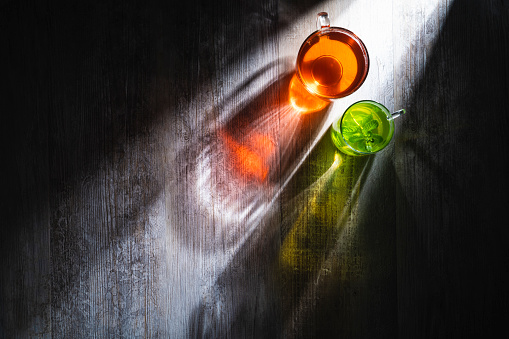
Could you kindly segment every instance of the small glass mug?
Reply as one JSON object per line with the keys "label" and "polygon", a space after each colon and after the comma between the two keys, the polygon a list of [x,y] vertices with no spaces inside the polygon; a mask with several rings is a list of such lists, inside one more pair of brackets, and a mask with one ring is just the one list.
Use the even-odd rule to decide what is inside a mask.
{"label": "small glass mug", "polygon": [[345,112],[340,119],[336,120],[332,125],[331,136],[333,142],[339,150],[346,154],[355,156],[362,155],[367,155],[377,153],[386,147],[392,139],[395,128],[394,119],[406,113],[404,109],[391,113],[386,107],[377,102],[369,100],[362,100],[351,105]]}
{"label": "small glass mug", "polygon": [[322,99],[328,100],[344,97],[353,93],[362,85],[368,73],[369,67],[369,58],[367,50],[362,41],[352,32],[343,28],[335,27],[330,27],[330,21],[327,12],[322,12],[317,15],[317,30],[306,39],[300,48],[297,58],[297,76],[308,92]]}

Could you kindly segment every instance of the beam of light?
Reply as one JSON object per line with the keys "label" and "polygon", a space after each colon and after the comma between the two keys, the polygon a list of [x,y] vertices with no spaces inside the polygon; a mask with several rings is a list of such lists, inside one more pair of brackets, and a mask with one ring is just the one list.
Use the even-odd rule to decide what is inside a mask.
{"label": "beam of light", "polygon": [[[355,93],[335,104],[334,110],[338,111],[338,116],[352,103],[367,98],[376,99],[386,104],[391,110],[394,103],[393,87],[400,87],[399,83],[403,82],[411,88],[412,79],[394,79],[398,69],[411,69],[410,77],[418,79],[425,72],[426,50],[415,48],[425,42],[425,46],[433,46],[440,30],[431,31],[431,35],[425,26],[431,23],[438,22],[436,27],[441,27],[451,3],[445,5],[439,0],[423,2],[417,13],[414,6],[408,6],[402,1],[397,1],[392,4],[393,8],[387,8],[388,16],[383,16],[384,10],[377,5],[368,6],[366,1],[359,0],[351,3],[344,12],[342,7],[337,22],[332,14],[332,21],[340,23],[339,26],[349,28],[363,39],[370,54],[370,73],[362,87]],[[327,253],[313,256],[301,250],[304,238],[311,244],[314,236],[307,234],[306,229],[310,230],[307,219],[303,216],[299,215],[288,234],[282,247],[280,260],[283,272],[290,272],[286,281],[293,288],[298,288],[302,279],[295,278],[296,275],[303,274],[309,283],[297,293],[290,294],[290,306],[285,310],[289,312],[284,329],[289,333],[295,333],[313,316],[316,309],[314,301],[328,295],[320,290],[326,280],[321,275],[325,267],[336,270],[336,275],[343,279],[348,279],[346,272],[349,268],[342,261],[355,262],[350,243],[357,241],[355,237],[357,230],[355,221],[346,223],[340,236],[336,236],[336,243]],[[378,180],[381,172],[379,165],[388,160],[381,154],[375,157],[370,172],[373,180]],[[320,197],[314,192],[309,203],[302,208],[315,219],[315,213],[321,214],[314,206]],[[416,64],[407,66],[405,58],[409,50],[416,49],[424,55],[414,58]],[[385,22],[396,32],[388,35],[381,33],[374,25],[382,26]],[[355,206],[349,201],[350,206],[343,210],[354,209],[356,214],[369,213],[363,206]],[[368,196],[375,185],[365,183],[362,194]],[[416,18],[423,21],[408,25],[412,12],[416,13]],[[360,189],[360,180],[354,188],[358,193]],[[341,215],[337,220],[346,220],[347,215]],[[376,17],[376,22],[368,22]],[[397,33],[399,40],[394,39]],[[333,12],[324,7],[325,11]],[[338,262],[338,256],[342,262]]]}
{"label": "beam of light", "polygon": [[[208,126],[210,134],[214,135],[218,130],[227,132],[227,139],[222,138],[220,133],[200,151],[194,159],[188,161],[196,163],[185,179],[199,218],[196,222],[202,229],[194,233],[201,233],[204,240],[196,240],[224,245],[206,255],[201,256],[192,251],[186,252],[194,259],[182,260],[182,272],[187,261],[195,260],[204,277],[187,278],[187,283],[198,285],[197,280],[213,284],[217,275],[230,261],[270,212],[271,207],[278,204],[280,196],[333,121],[353,102],[367,98],[378,99],[390,108],[392,97],[383,92],[394,85],[393,70],[404,66],[397,60],[403,60],[399,54],[392,56],[392,41],[371,26],[368,18],[381,17],[371,14],[386,5],[367,6],[365,1],[348,2],[348,9],[338,2],[326,2],[321,10],[331,13],[333,24],[351,29],[363,39],[367,46],[372,60],[370,73],[362,87],[355,93],[334,103],[334,107],[299,156],[292,159],[279,184],[269,180],[282,161],[269,147],[265,153],[253,146],[257,139],[274,141],[274,148],[283,154],[295,146],[287,141],[296,139],[300,116],[310,116],[306,112],[314,112],[313,106],[309,107],[294,99],[270,109],[252,121],[241,131],[225,128],[241,106],[249,102],[249,98],[256,97],[262,89],[270,85],[269,79],[272,71],[254,80],[240,93],[235,89],[229,94],[228,86],[218,94],[232,99],[219,106],[217,119],[206,121],[206,114],[198,115],[197,125]],[[195,294],[199,287],[173,296],[188,308],[201,297]],[[301,308],[312,312],[314,308],[304,304],[309,300],[306,296],[315,293],[317,284],[311,284],[295,299],[301,304]],[[222,77],[221,81],[225,84],[241,83],[245,72],[230,72]],[[302,33],[302,25],[296,24],[280,34],[296,35],[302,42],[311,31]],[[250,69],[259,69],[267,58],[263,51],[253,51],[251,59],[259,64],[249,65]],[[288,51],[288,57],[293,61],[296,55],[295,42],[284,42],[280,44],[280,51]],[[241,171],[250,161],[261,163],[258,170]],[[416,42],[417,36],[405,36],[405,48]],[[302,206],[309,211],[319,211],[316,197],[314,206]],[[344,232],[338,239],[339,244],[354,233]],[[300,312],[293,320],[304,324],[305,316]],[[345,164],[341,164],[336,168],[333,164],[328,172],[330,176]],[[252,156],[234,155],[241,147],[245,147],[245,153]],[[343,208],[344,214],[338,216],[339,221],[348,217],[347,208]],[[195,109],[200,112],[215,111],[214,107]],[[307,12],[306,16],[314,16],[318,11]],[[390,23],[392,15],[386,21],[397,27],[398,22]],[[174,283],[180,286],[182,281],[175,278]],[[357,193],[360,188],[359,183],[353,188]],[[174,323],[179,323],[179,317],[174,315]],[[292,248],[290,238],[285,247]],[[205,270],[212,260],[213,268]],[[229,160],[231,156],[238,157],[236,161]],[[235,319],[236,314],[229,314],[230,319]],[[314,279],[320,276],[320,272],[315,272]],[[334,15],[336,9],[341,10],[339,15]],[[210,299],[218,299],[217,295],[211,295]],[[294,267],[290,259],[288,267]],[[181,258],[180,252],[173,257]],[[288,324],[292,329],[299,327]],[[367,7],[370,15],[364,13]],[[274,128],[280,134],[274,135]],[[314,189],[319,189],[319,185],[314,185]],[[388,8],[386,12],[391,13],[392,9]],[[235,64],[232,69],[241,67]],[[244,162],[243,158],[253,159]],[[235,141],[228,145],[228,140]],[[405,49],[397,49],[403,53]],[[183,314],[183,319],[189,315]],[[304,220],[301,216],[301,225]]]}
{"label": "beam of light", "polygon": [[[170,313],[167,324],[170,331],[170,337],[185,333],[189,314],[200,300],[203,290],[201,285],[213,284],[216,277],[214,271],[220,272],[229,260],[267,213],[271,206],[278,202],[279,197],[311,151],[321,138],[334,118],[332,115],[330,120],[322,125],[322,129],[315,134],[308,150],[294,160],[280,187],[266,181],[275,167],[267,160],[277,147],[284,151],[292,146],[283,144],[271,134],[263,131],[254,135],[252,140],[243,145],[236,140],[233,149],[244,147],[248,151],[240,152],[239,160],[243,158],[242,153],[251,154],[246,162],[260,163],[259,170],[247,170],[252,172],[245,181],[256,185],[237,186],[234,171],[250,168],[240,160],[240,167],[233,166],[226,160],[222,141],[218,139],[207,145],[196,156],[189,154],[190,159],[181,160],[195,165],[188,174],[183,174],[175,179],[171,178],[165,193],[160,195],[140,213],[151,216],[146,227],[146,233],[141,235],[144,242],[142,247],[130,240],[118,239],[113,243],[122,250],[109,250],[102,253],[107,261],[113,253],[121,262],[125,258],[133,255],[132,249],[138,248],[139,263],[148,257],[158,260],[166,257],[168,263],[155,268],[149,268],[159,270],[155,275],[161,280],[151,281],[151,287],[155,290],[159,288],[171,303],[171,307],[180,311]],[[324,9],[333,14],[336,6],[340,15],[331,15],[333,22],[340,26],[349,27],[363,39],[371,53],[373,66],[364,85],[358,92],[336,104],[335,110],[341,111],[340,107],[346,107],[358,99],[384,97],[382,91],[388,89],[386,82],[390,82],[391,94],[393,83],[401,80],[391,78],[393,70],[409,66],[401,63],[409,49],[423,39],[419,35],[426,36],[426,45],[430,47],[437,36],[425,33],[424,27],[416,34],[408,32],[403,36],[394,56],[390,55],[390,59],[394,58],[395,63],[388,72],[383,65],[389,59],[382,53],[384,40],[377,44],[381,30],[373,30],[366,20],[376,17],[371,14],[367,15],[363,10],[371,8],[364,3],[358,6],[354,1],[344,10],[343,2],[331,1],[320,5],[322,8],[304,14],[307,18]],[[175,229],[167,226],[172,224],[190,226],[194,224],[212,230],[212,242],[224,241],[228,246],[230,238],[237,239],[236,246],[221,259],[222,252],[218,251],[209,256],[198,253],[178,243]],[[272,128],[280,122],[282,138],[290,140],[295,136],[298,119],[293,113],[313,112],[320,106],[304,105],[296,99],[287,107],[282,107],[258,121]],[[131,174],[126,170],[130,165],[122,162],[114,165],[101,164],[101,170],[93,177],[89,178],[90,187],[86,189],[91,192],[102,192],[111,188],[106,185],[123,186],[118,184],[118,177],[127,182]],[[129,281],[131,272],[137,272],[142,278],[151,276],[152,272],[138,267],[123,267],[117,271],[125,275],[109,279],[110,272],[105,268],[114,267],[101,258],[91,263],[90,272],[91,283],[99,285],[120,278]],[[176,202],[168,207],[166,200],[178,190],[177,185],[188,186],[192,194],[193,204],[200,205],[195,214],[179,211],[179,197],[174,198]],[[197,101],[178,109],[196,115],[195,125],[199,126],[206,125],[206,114],[200,114],[214,110],[210,107],[203,107],[203,101]],[[270,48],[258,48],[249,57],[249,69],[257,69],[273,56]],[[244,72],[227,72],[220,80],[226,84],[239,83],[245,75],[246,67],[241,61],[229,67],[235,70],[243,68]],[[391,24],[397,27],[400,17],[406,19],[401,22],[408,22],[414,19],[404,16],[406,10],[410,11],[414,8],[400,1],[394,3],[394,15],[387,15],[390,19],[394,16],[395,20]],[[416,15],[426,23],[437,12],[446,15],[447,10],[436,11],[439,1],[421,2],[425,13]],[[218,121],[220,129],[236,110],[234,99],[221,109]],[[281,32],[280,36],[293,35],[292,30],[304,39],[309,32],[302,32],[301,20],[285,31]],[[140,215],[124,221],[114,213],[108,216],[111,224],[128,222],[147,223]],[[417,79],[424,71],[425,55],[418,65],[409,65],[413,73],[409,75]],[[342,165],[340,161],[334,161],[327,173],[321,181],[327,181]],[[66,194],[59,200],[64,201],[73,196],[80,196],[84,187],[78,187]],[[168,135],[175,130],[164,131],[168,126],[163,125],[154,127],[154,135]],[[72,214],[73,218],[86,220],[90,211],[83,209]],[[96,299],[103,303],[91,303],[92,310],[103,311],[105,303],[99,294]],[[264,88],[267,84],[267,78],[260,77],[252,88]],[[68,306],[64,301],[55,300],[55,312],[59,312],[58,307],[63,309]],[[171,152],[185,149],[188,139],[180,145],[170,146]],[[301,308],[313,312],[313,307],[304,304],[309,298],[301,297]],[[246,90],[243,94],[233,96],[245,98],[256,95],[256,91]],[[312,211],[318,208],[317,203],[319,199],[316,195],[307,210]],[[134,298],[141,303],[144,295],[141,291],[136,291]],[[308,290],[301,295],[309,294],[320,286],[310,284]],[[289,57],[293,60],[297,51],[289,47]],[[228,84],[219,90],[218,96],[228,91]],[[133,150],[146,145],[144,140],[141,146],[125,147]],[[186,134],[190,135],[196,132],[193,125]],[[370,11],[375,11],[381,7],[374,3]],[[208,230],[198,230],[194,233],[204,233],[208,237]],[[287,249],[292,247],[290,238],[285,246]],[[206,91],[201,88],[197,88],[200,96]],[[55,317],[64,317],[66,314],[54,313]],[[166,236],[168,246],[164,247],[165,242],[160,240]],[[111,202],[104,198],[104,204],[109,206]],[[164,116],[177,116],[174,111]],[[157,301],[153,301],[154,309],[157,309]],[[314,185],[313,189],[319,190],[320,185]],[[340,220],[344,219],[346,215],[340,215]],[[379,49],[369,49],[374,45]],[[136,304],[140,310],[144,306]],[[388,51],[392,44],[388,42]],[[409,82],[408,78],[400,81]],[[235,315],[227,315],[233,319]],[[288,267],[292,267],[291,260]],[[296,318],[296,322],[303,320]],[[383,16],[381,10],[379,17]],[[128,156],[126,162],[131,160]]]}

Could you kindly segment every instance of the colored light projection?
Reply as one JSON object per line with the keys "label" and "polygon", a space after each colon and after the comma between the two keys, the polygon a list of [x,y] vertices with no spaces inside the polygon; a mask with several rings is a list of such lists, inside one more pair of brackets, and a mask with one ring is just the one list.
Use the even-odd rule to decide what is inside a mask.
{"label": "colored light projection", "polygon": [[[210,142],[199,142],[196,173],[189,173],[191,165],[185,168],[185,180],[177,181],[178,187],[196,189],[193,204],[185,204],[186,225],[196,224],[201,232],[190,232],[188,238],[194,248],[199,246],[201,253],[208,251],[198,269],[188,270],[182,266],[182,271],[204,272],[205,279],[189,279],[190,283],[197,284],[199,293],[183,293],[177,297],[185,301],[199,294],[200,306],[196,323],[203,325],[200,330],[207,338],[255,332],[234,332],[246,328],[238,325],[254,319],[260,328],[264,316],[246,319],[246,310],[274,306],[281,308],[281,319],[270,319],[283,329],[272,337],[321,337],[308,330],[330,319],[340,324],[327,327],[343,330],[337,334],[360,334],[368,332],[349,332],[351,319],[361,320],[356,325],[362,328],[362,314],[353,312],[370,312],[369,305],[373,304],[372,316],[384,311],[379,299],[365,300],[370,295],[391,299],[392,294],[384,295],[376,284],[386,276],[370,277],[369,265],[384,263],[375,274],[393,274],[394,258],[378,259],[390,245],[375,245],[374,252],[364,246],[375,243],[374,235],[365,233],[378,225],[368,229],[361,221],[367,213],[372,213],[361,197],[380,190],[380,185],[373,181],[367,182],[365,176],[374,165],[378,175],[389,170],[376,161],[369,163],[370,159],[345,156],[337,160],[333,148],[323,148],[318,133],[307,138],[303,131],[310,133],[317,129],[305,122],[323,114],[320,109],[327,110],[327,105],[310,96],[290,77],[287,84],[279,83],[256,96],[258,89],[233,94],[232,105],[218,104],[220,119],[211,123]],[[363,92],[374,98],[388,97],[386,91],[397,75],[393,70],[404,69],[408,58],[408,46],[419,46],[425,31],[411,37],[411,30],[401,30],[405,39],[398,41],[393,49],[386,48],[384,41],[392,41],[390,33],[372,49],[377,56],[373,71],[376,81],[364,83]],[[420,10],[414,18],[424,22],[446,20],[434,11],[436,1],[429,1],[423,6],[425,21]],[[354,2],[341,10],[341,18],[360,18],[357,13],[365,10],[365,3]],[[399,15],[414,13],[412,7],[400,6],[394,9]],[[422,76],[423,68],[415,66],[410,73],[416,78]],[[384,7],[370,6],[373,13],[384,13]],[[203,282],[213,281],[208,291],[203,292]],[[390,16],[379,16],[381,23],[390,23]],[[261,253],[269,252],[265,258],[252,257]],[[196,159],[186,151],[183,159]],[[181,317],[179,323],[187,323],[189,318]],[[405,27],[395,22],[394,30]],[[181,194],[178,199],[186,198],[192,194]],[[204,269],[213,261],[213,270]],[[189,206],[195,207],[196,211],[189,211]],[[331,139],[328,133],[322,140]],[[261,91],[265,86],[255,86]],[[384,160],[378,154],[375,159]]]}
{"label": "colored light projection", "polygon": [[[195,196],[196,215],[204,216],[209,223],[202,223],[206,241],[202,247],[218,248],[219,244],[227,248],[239,246],[249,235],[278,198],[285,185],[301,164],[309,152],[318,132],[325,124],[330,103],[311,96],[296,81],[295,74],[282,74],[282,76],[249,100],[237,100],[253,90],[241,89],[231,97],[230,102],[219,107],[230,107],[233,112],[221,126],[206,134],[196,157],[196,164],[182,170],[193,171],[197,179],[195,186],[186,188]],[[255,80],[249,79],[247,83],[252,84]],[[192,241],[202,241],[200,238]]]}
{"label": "colored light projection", "polygon": [[270,87],[271,93],[264,92],[263,98],[269,97],[274,99],[259,104],[255,101],[243,108],[241,112],[230,121],[224,128],[219,131],[219,135],[223,142],[225,150],[230,158],[232,167],[236,169],[239,176],[246,180],[254,180],[260,183],[265,182],[268,178],[279,179],[274,177],[275,172],[279,174],[287,168],[281,168],[299,157],[295,149],[301,149],[303,143],[309,142],[309,137],[302,136],[307,133],[303,127],[302,115],[313,113],[319,114],[324,113],[330,102],[316,97],[308,93],[295,74]]}
{"label": "colored light projection", "polygon": [[326,133],[310,154],[288,186],[296,195],[281,207],[282,223],[281,245],[277,259],[278,275],[281,293],[281,305],[284,315],[284,329],[291,332],[296,328],[300,328],[313,314],[317,298],[329,295],[330,289],[343,290],[360,279],[363,273],[363,259],[357,246],[359,236],[356,219],[357,203],[372,164],[372,157],[356,157],[343,154],[334,147],[329,133]]}
{"label": "colored light projection", "polygon": [[[323,250],[326,246],[329,238],[339,231],[339,228],[335,228],[336,221],[332,219],[332,214],[327,212],[335,211],[330,204],[338,206],[344,206],[346,201],[345,196],[332,191],[336,190],[339,183],[337,180],[337,171],[343,161],[340,154],[336,152],[334,162],[326,172],[314,183],[305,191],[306,198],[301,198],[300,204],[299,213],[289,232],[283,241],[280,256],[282,266],[293,271],[314,271],[323,259],[325,254]],[[346,191],[346,186],[342,188]]]}
{"label": "colored light projection", "polygon": [[228,154],[237,173],[240,173],[248,179],[248,180],[253,179],[259,182],[263,182],[267,177],[269,170],[269,165],[266,160],[272,157],[276,150],[274,139],[269,135],[256,132],[252,132],[244,142],[237,141],[231,136],[223,132],[220,132],[221,137],[224,141]]}
{"label": "colored light projection", "polygon": [[361,179],[364,174],[370,159],[347,156],[334,149],[327,134],[317,147],[328,148],[330,154],[334,154],[334,160],[326,162],[331,155],[324,155],[324,151],[318,152],[319,157],[310,155],[309,166],[311,170],[299,171],[294,180],[303,181],[316,179],[283,208],[284,222],[286,229],[285,235],[282,242],[280,254],[280,264],[282,269],[293,274],[305,274],[319,272],[322,264],[341,240],[341,236],[355,208],[357,199],[361,189]]}

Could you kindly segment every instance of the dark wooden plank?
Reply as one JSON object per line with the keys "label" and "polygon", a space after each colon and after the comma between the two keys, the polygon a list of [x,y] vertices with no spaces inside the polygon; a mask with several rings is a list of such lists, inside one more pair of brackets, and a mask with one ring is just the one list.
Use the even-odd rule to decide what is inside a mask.
{"label": "dark wooden plank", "polygon": [[[450,5],[445,22],[430,29],[439,29],[436,41],[431,45],[416,43],[404,53],[404,67],[399,70],[399,78],[409,79],[415,76],[413,68],[418,62],[426,66],[413,87],[398,87],[398,100],[405,102],[409,109],[408,117],[402,122],[404,131],[397,140],[396,163],[399,183],[397,204],[398,218],[398,299],[400,336],[416,338],[443,338],[456,336],[507,336],[507,328],[503,325],[508,315],[506,306],[508,299],[507,286],[508,278],[508,254],[505,243],[508,235],[504,212],[508,205],[506,193],[508,187],[506,154],[502,151],[507,143],[506,129],[508,125],[506,104],[509,91],[508,82],[508,8],[506,3],[494,1],[454,1]],[[420,39],[428,33],[427,22]]]}
{"label": "dark wooden plank", "polygon": [[0,338],[25,337],[47,337],[51,332],[51,274],[49,241],[50,237],[49,224],[50,219],[49,200],[48,126],[50,117],[46,114],[50,100],[45,88],[49,73],[47,69],[48,60],[44,55],[49,39],[49,24],[45,17],[44,5],[31,7],[26,4],[2,3],[1,16],[0,40],[2,47],[2,73],[3,77],[2,94],[2,114],[5,118],[1,134],[2,164],[0,171],[2,183],[1,203],[2,221],[0,229],[0,253],[3,265],[0,274]]}
{"label": "dark wooden plank", "polygon": [[[130,2],[3,2],[0,17],[4,72],[2,154],[2,203],[1,252],[4,263],[0,273],[0,337],[15,337],[257,337],[440,337],[506,333],[509,261],[505,241],[509,234],[502,222],[507,201],[506,157],[507,101],[509,97],[509,7],[505,1],[490,0],[409,2],[398,0],[381,3],[364,0],[334,1],[192,1],[179,4]],[[329,11],[333,24],[351,29],[363,39],[371,55],[370,74],[359,91],[316,114],[298,115],[288,104],[288,89],[298,48],[315,26],[315,11]],[[391,109],[407,108],[409,114],[398,121],[395,142],[373,158],[337,157],[326,127],[350,104],[359,99],[376,99]]]}

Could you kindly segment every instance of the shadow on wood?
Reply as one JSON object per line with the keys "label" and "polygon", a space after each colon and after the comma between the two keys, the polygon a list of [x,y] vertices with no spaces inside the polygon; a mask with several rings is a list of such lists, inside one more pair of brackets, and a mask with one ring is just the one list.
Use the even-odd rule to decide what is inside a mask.
{"label": "shadow on wood", "polygon": [[[217,78],[225,68],[245,58],[258,45],[278,33],[277,3],[273,1],[250,3],[239,1],[185,1],[176,6],[172,3],[146,4],[131,2],[90,2],[79,4],[65,2],[33,3],[8,1],[1,5],[1,42],[7,47],[4,101],[4,118],[2,138],[6,166],[2,166],[2,207],[5,223],[1,230],[2,256],[6,262],[1,275],[2,330],[7,336],[51,334],[57,337],[82,337],[86,332],[101,335],[132,335],[147,330],[137,325],[152,309],[142,302],[141,288],[133,292],[132,287],[148,282],[151,251],[150,240],[154,233],[149,210],[163,191],[162,137],[156,126],[163,121],[175,121],[176,115],[191,115],[180,111],[182,102],[191,102]],[[102,282],[94,288],[90,280],[98,279]],[[215,55],[220,61],[217,65],[212,59]],[[165,321],[156,318],[159,327]]]}
{"label": "shadow on wood", "polygon": [[[508,145],[507,130],[508,126],[507,103],[509,88],[509,47],[507,43],[509,31],[509,7],[505,1],[454,1],[435,44],[426,59],[425,71],[417,86],[401,93],[409,113],[402,122],[401,132],[396,140],[396,166],[398,177],[397,216],[398,236],[398,313],[400,336],[416,338],[445,338],[453,336],[492,336],[503,337],[509,335],[505,320],[509,317],[508,308],[509,258],[506,241],[509,237],[508,229],[503,223],[509,201],[506,193],[509,188],[507,158],[504,145]],[[404,78],[413,65],[400,71]],[[408,53],[424,53],[415,47]],[[464,25],[474,21],[476,25]]]}
{"label": "shadow on wood", "polygon": [[[190,334],[199,337],[243,336],[254,337],[296,337],[313,327],[315,331],[316,319],[309,315],[316,311],[314,298],[321,294],[320,289],[324,280],[320,278],[328,266],[337,266],[340,260],[343,273],[352,271],[354,258],[346,247],[353,228],[345,231],[364,181],[369,169],[370,158],[357,158],[340,155],[330,141],[330,134],[326,133],[281,194],[294,196],[283,206],[276,206],[243,243],[190,319]],[[349,277],[342,275],[343,281],[348,281]],[[282,225],[278,229],[273,225]]]}

